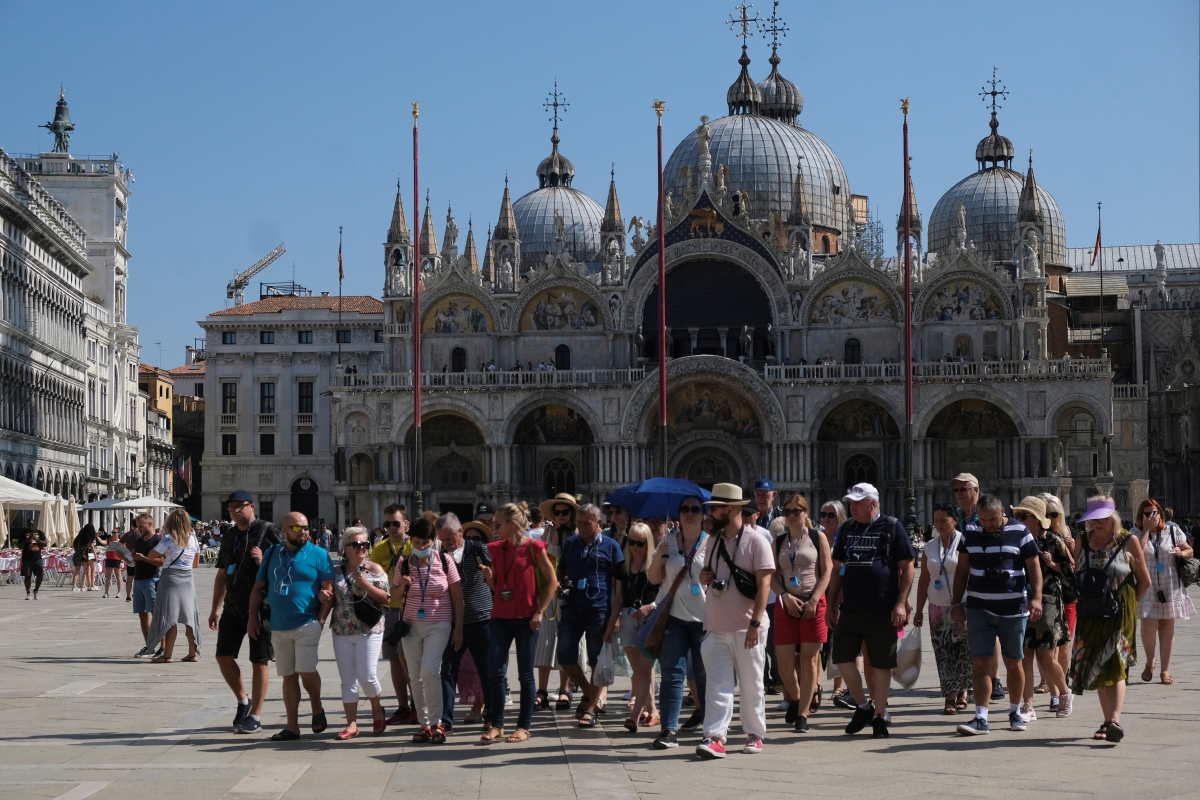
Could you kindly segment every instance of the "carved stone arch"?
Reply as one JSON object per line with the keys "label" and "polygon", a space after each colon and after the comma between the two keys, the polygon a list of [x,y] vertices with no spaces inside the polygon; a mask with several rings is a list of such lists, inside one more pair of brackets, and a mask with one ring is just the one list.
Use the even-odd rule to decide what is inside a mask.
{"label": "carved stone arch", "polygon": [[[763,425],[763,442],[786,441],[786,428],[782,409],[777,398],[756,372],[741,363],[719,356],[689,356],[672,360],[668,363],[667,376],[670,385],[679,386],[689,382],[706,378],[737,387],[754,405]],[[650,373],[634,389],[627,402],[621,424],[621,441],[635,442],[645,427],[648,415],[655,409],[654,402],[658,395],[658,378],[656,373]]]}
{"label": "carved stone arch", "polygon": [[761,471],[757,463],[756,454],[748,453],[746,447],[734,437],[719,431],[695,431],[681,436],[675,441],[668,455],[668,476],[674,476],[681,465],[688,461],[690,457],[709,449],[715,450],[734,461],[741,474],[740,478],[743,484],[753,479]]}
{"label": "carved stone arch", "polygon": [[[361,403],[353,403],[343,407],[338,414],[338,441],[335,442],[335,446],[346,447],[364,445],[374,440],[373,432],[377,423],[375,412],[368,406]],[[366,417],[367,422],[364,441],[354,443],[351,428],[352,418],[360,414]]]}
{"label": "carved stone arch", "polygon": [[[423,402],[422,412],[424,420],[434,415],[444,414],[453,414],[463,417],[474,425],[482,434],[485,444],[492,444],[498,441],[495,437],[496,432],[479,410],[463,400],[454,397],[438,396],[428,397]],[[405,442],[414,423],[414,412],[410,409],[402,416],[394,427],[394,443],[399,444]]]}
{"label": "carved stone arch", "polygon": [[[872,285],[881,290],[892,303],[897,315],[897,322],[902,320],[904,304],[903,295],[888,277],[869,267],[859,257],[858,262],[847,262],[855,265],[841,268],[837,265],[824,271],[803,297],[800,312],[800,324],[807,327],[812,316],[814,304],[823,296],[825,290],[840,282],[848,280],[858,280]],[[879,323],[863,323],[866,325]]]}
{"label": "carved stone arch", "polygon": [[928,438],[929,427],[940,412],[948,406],[958,401],[970,399],[984,401],[1004,411],[1018,431],[1018,435],[1023,438],[1031,435],[1030,427],[1023,413],[1010,399],[997,393],[990,393],[980,389],[963,389],[949,390],[933,404],[914,411],[914,438]]}
{"label": "carved stone arch", "polygon": [[[601,330],[611,332],[614,328],[612,316],[607,300],[595,284],[566,273],[551,269],[542,273],[523,289],[513,302],[507,328],[502,331],[510,334],[520,332],[521,317],[529,303],[541,292],[560,287],[566,287],[583,293],[591,300],[600,313],[602,321]],[[501,325],[498,316],[497,326]]]}
{"label": "carved stone arch", "polygon": [[982,270],[974,269],[959,269],[940,272],[935,279],[926,281],[914,300],[914,323],[935,322],[924,318],[924,308],[935,292],[948,284],[958,281],[973,281],[984,284],[1003,305],[1004,313],[1003,320],[1012,320],[1015,316],[1011,293],[1013,286],[1003,287],[997,277]]}
{"label": "carved stone arch", "polygon": [[903,430],[905,416],[901,398],[867,388],[852,388],[845,390],[840,390],[818,407],[812,415],[802,438],[807,441],[817,441],[822,426],[830,414],[848,402],[858,400],[870,402],[878,406],[888,413],[899,429]]}
{"label": "carved stone arch", "polygon": [[485,306],[493,321],[498,333],[500,329],[500,314],[499,307],[494,301],[490,293],[484,290],[481,286],[463,281],[442,281],[427,292],[423,292],[421,299],[422,311],[422,319],[419,323],[424,324],[424,317],[442,298],[452,295],[467,295],[478,301]]}
{"label": "carved stone arch", "polygon": [[[772,319],[776,327],[787,326],[790,318],[789,293],[777,266],[750,248],[736,242],[722,239],[696,238],[675,243],[666,248],[666,273],[687,262],[704,259],[726,260],[743,269],[756,279],[766,294],[771,306]],[[642,313],[647,299],[657,285],[658,270],[646,268],[639,271],[632,276],[626,295],[624,322],[624,330],[635,330],[642,322]]]}
{"label": "carved stone arch", "polygon": [[510,444],[515,440],[518,427],[528,414],[537,407],[548,405],[561,405],[571,409],[582,417],[595,437],[603,430],[602,417],[592,406],[582,401],[580,395],[557,392],[541,392],[521,402],[507,414],[505,419],[496,425],[498,435],[495,441]]}
{"label": "carved stone arch", "polygon": [[1072,407],[1078,407],[1088,412],[1096,422],[1096,434],[1102,436],[1111,434],[1111,422],[1107,408],[1093,396],[1082,393],[1074,393],[1056,398],[1053,404],[1047,409],[1046,418],[1046,435],[1057,433],[1057,423],[1059,415],[1064,411]]}

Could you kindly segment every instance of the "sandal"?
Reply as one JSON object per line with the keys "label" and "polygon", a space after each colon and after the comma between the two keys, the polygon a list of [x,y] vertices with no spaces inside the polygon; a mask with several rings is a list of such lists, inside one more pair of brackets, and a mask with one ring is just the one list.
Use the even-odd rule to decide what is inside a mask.
{"label": "sandal", "polygon": [[271,736],[271,741],[281,742],[294,741],[299,739],[301,735],[288,729],[284,729]]}
{"label": "sandal", "polygon": [[156,664],[169,663],[173,663],[173,658],[165,656],[157,656],[151,659],[150,663]]}
{"label": "sandal", "polygon": [[312,715],[311,727],[313,734],[319,734],[325,731],[327,727],[327,719],[324,710],[320,710]]}
{"label": "sandal", "polygon": [[1165,671],[1161,673],[1160,678],[1161,683],[1165,685],[1172,685],[1174,682],[1172,678],[1169,673]]}
{"label": "sandal", "polygon": [[1153,677],[1153,666],[1148,664],[1141,674],[1141,680],[1144,682],[1150,682]]}
{"label": "sandal", "polygon": [[534,711],[549,710],[550,706],[548,697],[548,693],[544,690],[539,689],[536,693]]}
{"label": "sandal", "polygon": [[602,705],[598,704],[595,709],[595,713],[598,715],[607,715],[607,704]]}
{"label": "sandal", "polygon": [[1044,682],[1034,687],[1033,692],[1036,694],[1045,694],[1049,691],[1047,686]]}
{"label": "sandal", "polygon": [[198,657],[193,655],[189,655],[182,658],[181,660],[184,662],[194,663],[198,661]]}
{"label": "sandal", "polygon": [[488,731],[481,735],[480,741],[486,743],[491,743],[496,741],[503,736],[503,732],[501,728],[491,727]]}
{"label": "sandal", "polygon": [[624,720],[623,725],[628,732],[633,733],[637,733],[639,722],[635,720],[631,717]]}
{"label": "sandal", "polygon": [[352,730],[348,728],[338,733],[335,738],[340,741],[348,740],[357,737],[360,731],[356,728]]}
{"label": "sandal", "polygon": [[570,695],[566,692],[560,690],[558,697],[555,703],[555,710],[562,711],[569,710],[571,702]]}
{"label": "sandal", "polygon": [[584,714],[588,713],[588,707],[590,703],[589,699],[587,697],[583,697],[575,712],[575,716],[577,720],[581,719]]}
{"label": "sandal", "polygon": [[592,728],[596,727],[597,719],[595,712],[587,711],[579,718],[578,725],[581,728]]}
{"label": "sandal", "polygon": [[446,744],[446,731],[444,727],[439,724],[432,729],[430,741],[435,744]]}
{"label": "sandal", "polygon": [[944,715],[957,715],[959,711],[955,704],[953,700],[946,700],[943,711]]}
{"label": "sandal", "polygon": [[1097,729],[1093,735],[1093,740],[1097,740],[1102,741],[1107,739],[1107,730],[1110,723],[1105,722]]}
{"label": "sandal", "polygon": [[811,701],[809,709],[810,715],[818,712],[821,706],[822,700],[822,688],[819,684]]}
{"label": "sandal", "polygon": [[380,735],[385,732],[387,724],[385,718],[372,719],[372,731],[374,735]]}
{"label": "sandal", "polygon": [[1111,743],[1119,743],[1122,739],[1124,735],[1123,729],[1118,722],[1113,721],[1108,724],[1105,736],[1105,740]]}
{"label": "sandal", "polygon": [[531,737],[531,733],[527,730],[522,728],[518,728],[509,736],[505,740],[506,743],[518,743],[526,741]]}
{"label": "sandal", "polygon": [[957,699],[954,704],[957,711],[962,711],[968,708],[969,702],[966,693],[960,692]]}
{"label": "sandal", "polygon": [[659,727],[661,724],[661,717],[657,714],[652,715],[643,723],[641,723],[643,727]]}
{"label": "sandal", "polygon": [[[477,714],[472,711],[464,719],[464,724],[478,724],[484,721],[481,714]],[[548,703],[545,708],[549,708]]]}
{"label": "sandal", "polygon": [[432,730],[428,725],[420,729],[417,733],[413,735],[412,740],[415,743],[425,743],[431,741],[433,734]]}

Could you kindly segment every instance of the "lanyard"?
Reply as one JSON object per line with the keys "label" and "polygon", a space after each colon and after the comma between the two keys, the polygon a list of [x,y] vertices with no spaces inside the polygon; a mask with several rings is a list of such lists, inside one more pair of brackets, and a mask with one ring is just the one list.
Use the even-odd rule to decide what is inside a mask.
{"label": "lanyard", "polygon": [[802,533],[801,539],[794,544],[791,537],[791,533],[789,530],[787,544],[788,542],[788,556],[791,568],[791,572],[795,574],[795,562],[796,554],[803,541],[803,536],[806,535]]}
{"label": "lanyard", "polygon": [[429,564],[426,568],[425,577],[423,581],[421,577],[421,567],[418,559],[416,564],[416,568],[418,584],[421,594],[421,605],[423,608],[425,601],[428,587],[431,579],[431,575],[433,560],[431,554]]}
{"label": "lanyard", "polygon": [[[692,548],[690,553],[686,555],[683,570],[690,572],[691,566],[700,546],[704,541],[707,535],[705,531],[701,531],[700,535]],[[682,556],[684,552],[682,531],[678,535],[677,544],[679,552]]]}
{"label": "lanyard", "polygon": [[949,546],[943,547],[940,555],[939,566],[942,579],[947,577],[946,572],[945,562],[947,554],[955,551],[955,547],[959,539],[960,534],[956,532]]}
{"label": "lanyard", "polygon": [[[281,543],[280,546],[281,565],[285,565],[286,571],[281,579],[280,577],[277,592],[281,595],[285,595],[288,588],[292,583],[292,568],[296,561],[298,556],[302,553],[302,549],[298,551],[295,556],[288,556],[286,545]],[[276,575],[278,575],[279,567],[276,567]]]}

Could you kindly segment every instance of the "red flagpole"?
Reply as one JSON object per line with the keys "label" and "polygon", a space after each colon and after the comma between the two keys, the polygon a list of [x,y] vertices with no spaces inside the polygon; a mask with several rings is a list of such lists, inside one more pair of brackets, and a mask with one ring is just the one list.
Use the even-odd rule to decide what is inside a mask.
{"label": "red flagpole", "polygon": [[667,346],[665,246],[663,168],[663,134],[661,118],[666,106],[662,101],[656,101],[654,105],[658,119],[657,126],[658,174],[657,176],[658,202],[657,214],[659,285],[659,379],[660,430],[659,435],[660,463],[660,475],[666,478],[668,473],[667,452]]}
{"label": "red flagpole", "polygon": [[[413,292],[413,309],[409,316],[413,337],[414,439],[413,466],[414,485],[413,496],[413,518],[419,517],[423,512],[422,486],[423,482],[423,459],[421,429],[422,417],[422,372],[420,299],[421,281],[421,255],[420,228],[419,223],[414,229]],[[418,103],[412,103],[413,129],[413,162],[414,212],[419,220],[420,199],[419,188]]]}
{"label": "red flagpole", "polygon": [[905,306],[904,337],[905,389],[905,496],[906,526],[911,534],[917,525],[914,470],[913,465],[913,382],[912,281],[910,167],[907,115],[909,104],[905,98],[902,103],[903,118],[903,173],[904,183],[903,198],[904,252],[904,294]]}

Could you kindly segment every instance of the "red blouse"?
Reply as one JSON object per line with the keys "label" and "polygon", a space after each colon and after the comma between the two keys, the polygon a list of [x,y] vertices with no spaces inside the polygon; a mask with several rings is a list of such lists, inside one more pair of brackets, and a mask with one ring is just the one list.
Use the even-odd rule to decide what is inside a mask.
{"label": "red blouse", "polygon": [[487,546],[491,557],[495,583],[492,617],[502,619],[518,619],[531,617],[537,608],[538,600],[536,573],[539,554],[545,550],[545,543],[535,540],[531,540],[514,548],[505,541],[490,542]]}

